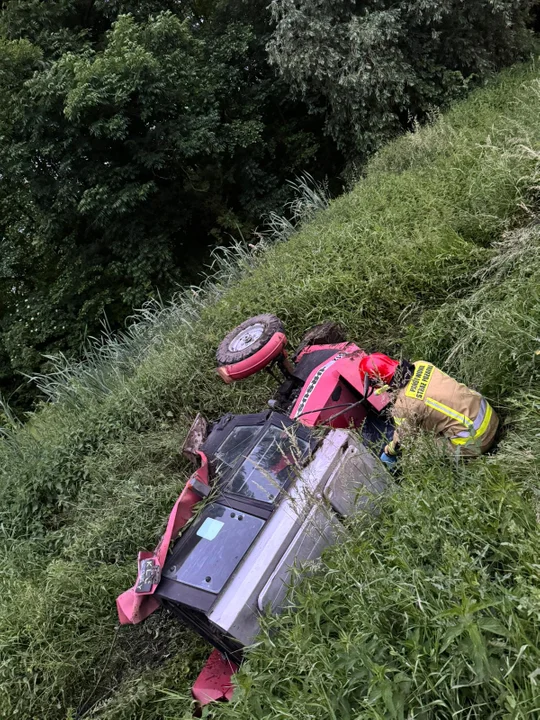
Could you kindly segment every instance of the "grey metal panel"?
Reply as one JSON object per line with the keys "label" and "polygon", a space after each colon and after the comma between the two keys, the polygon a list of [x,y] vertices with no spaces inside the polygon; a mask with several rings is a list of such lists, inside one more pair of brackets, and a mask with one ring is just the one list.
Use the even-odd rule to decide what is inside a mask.
{"label": "grey metal panel", "polygon": [[281,558],[290,545],[315,501],[320,501],[323,488],[339,463],[349,440],[349,432],[340,430],[332,430],[328,434],[310,462],[301,472],[298,478],[290,487],[288,493],[266,524],[220,595],[208,617],[210,621],[243,644],[250,644],[258,632],[259,624],[258,596]]}
{"label": "grey metal panel", "polygon": [[380,461],[364,446],[351,437],[349,445],[343,455],[342,460],[328,481],[324,489],[324,496],[330,503],[337,513],[344,517],[348,516],[355,512],[372,510],[374,498],[385,492],[388,486],[389,478]]}
{"label": "grey metal panel", "polygon": [[218,595],[237,565],[264,525],[264,520],[248,513],[240,512],[217,502],[207,506],[196,521],[179,553],[173,554],[174,564],[169,564],[164,574],[166,578]]}
{"label": "grey metal panel", "polygon": [[291,581],[293,568],[300,570],[305,566],[305,562],[319,557],[326,546],[334,542],[341,526],[337,518],[321,501],[312,509],[265,585],[258,598],[258,609],[262,612],[266,610],[277,612],[283,608]]}
{"label": "grey metal panel", "polygon": [[359,510],[372,511],[373,497],[385,492],[391,482],[380,461],[365,447],[354,433],[344,430],[332,430],[328,434],[310,462],[301,472],[254,542],[208,614],[209,621],[243,645],[250,645],[258,634],[261,609],[269,602],[277,609],[285,599],[291,564],[296,560],[318,557],[326,545],[331,543],[333,533],[338,533],[339,521],[335,511],[344,517]]}

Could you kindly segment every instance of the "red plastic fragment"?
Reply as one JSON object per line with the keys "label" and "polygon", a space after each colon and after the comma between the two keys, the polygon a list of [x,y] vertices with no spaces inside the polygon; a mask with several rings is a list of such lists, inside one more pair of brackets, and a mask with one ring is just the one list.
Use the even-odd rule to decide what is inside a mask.
{"label": "red plastic fragment", "polygon": [[234,687],[232,683],[232,676],[238,671],[238,666],[232,662],[215,649],[209,657],[205,666],[199,675],[193,686],[192,691],[193,696],[201,706],[203,706],[215,701],[229,701],[234,691]]}
{"label": "red plastic fragment", "polygon": [[[153,595],[159,583],[160,574],[165,562],[171,541],[175,539],[179,531],[187,522],[191,518],[194,506],[200,501],[200,497],[191,487],[189,479],[182,492],[178,498],[170,514],[165,532],[156,548],[153,552],[141,551],[138,556],[138,564],[139,568],[136,582],[134,586],[120,595],[116,601],[119,620],[121,624],[136,624],[142,622],[159,607],[160,603]],[[149,560],[153,560],[157,575],[148,590],[140,591],[142,563]],[[201,465],[192,476],[205,485],[209,485],[208,461],[204,453],[198,451],[201,461]]]}

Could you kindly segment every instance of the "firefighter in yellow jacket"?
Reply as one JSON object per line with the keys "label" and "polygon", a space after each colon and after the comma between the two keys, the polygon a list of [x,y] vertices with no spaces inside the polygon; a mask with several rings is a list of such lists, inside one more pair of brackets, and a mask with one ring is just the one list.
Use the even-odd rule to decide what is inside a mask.
{"label": "firefighter in yellow jacket", "polygon": [[413,364],[405,360],[397,361],[381,353],[375,353],[362,358],[359,368],[363,377],[367,374],[376,385],[389,391],[394,400],[392,413],[396,428],[393,439],[385,448],[381,460],[389,465],[393,464],[402,440],[419,428],[435,433],[452,453],[470,457],[484,453],[493,445],[499,422],[498,417],[484,397],[450,377],[429,362],[418,361]]}

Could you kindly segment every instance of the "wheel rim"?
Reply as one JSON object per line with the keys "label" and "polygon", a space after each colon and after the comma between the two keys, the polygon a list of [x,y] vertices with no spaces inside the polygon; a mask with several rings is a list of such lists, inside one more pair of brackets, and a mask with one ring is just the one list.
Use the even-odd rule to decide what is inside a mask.
{"label": "wheel rim", "polygon": [[232,340],[229,345],[229,352],[239,352],[245,350],[257,341],[258,341],[264,332],[265,328],[264,324],[260,323],[257,323],[245,329]]}

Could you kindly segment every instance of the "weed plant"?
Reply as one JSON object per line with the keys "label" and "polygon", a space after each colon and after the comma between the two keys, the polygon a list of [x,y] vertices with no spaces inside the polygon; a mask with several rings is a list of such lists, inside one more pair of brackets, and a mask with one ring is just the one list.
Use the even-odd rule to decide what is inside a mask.
{"label": "weed plant", "polygon": [[[349,520],[346,538],[326,553],[320,571],[293,591],[294,609],[278,618],[268,618],[259,644],[250,651],[248,661],[237,678],[237,698],[230,707],[219,709],[218,718],[269,720],[302,717],[312,720],[367,718],[530,718],[539,715],[540,697],[537,681],[540,659],[539,590],[537,508],[525,486],[532,479],[530,465],[526,476],[516,478],[505,458],[515,450],[514,440],[504,442],[499,456],[453,467],[428,438],[417,443],[405,459],[400,490],[386,500],[379,515],[368,524],[362,516]],[[540,419],[528,427],[528,441],[534,443],[540,430]]]}

